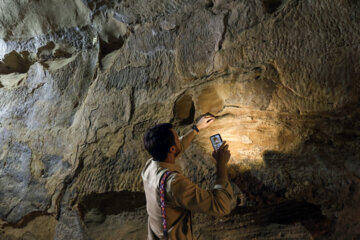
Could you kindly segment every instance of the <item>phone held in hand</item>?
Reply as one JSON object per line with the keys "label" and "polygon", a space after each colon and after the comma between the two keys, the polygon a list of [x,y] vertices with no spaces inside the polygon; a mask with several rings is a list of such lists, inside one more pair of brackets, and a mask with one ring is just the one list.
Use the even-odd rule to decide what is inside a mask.
{"label": "phone held in hand", "polygon": [[223,142],[221,137],[220,134],[216,134],[212,136],[211,135],[210,140],[211,142],[215,151],[217,151],[219,149]]}

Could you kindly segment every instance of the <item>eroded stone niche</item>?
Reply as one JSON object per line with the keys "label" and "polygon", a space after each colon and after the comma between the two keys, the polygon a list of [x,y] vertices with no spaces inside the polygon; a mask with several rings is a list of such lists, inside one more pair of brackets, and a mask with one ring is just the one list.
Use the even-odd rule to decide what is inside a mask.
{"label": "eroded stone niche", "polygon": [[186,125],[190,124],[194,122],[194,118],[195,110],[194,104],[190,95],[183,95],[175,102],[175,106],[174,113],[175,119],[180,121],[179,125]]}
{"label": "eroded stone niche", "polygon": [[269,0],[244,1],[210,0],[193,1],[187,0],[85,1],[14,1],[1,2],[0,30],[0,238],[9,240],[22,239],[64,239],[144,239],[146,235],[147,217],[144,194],[140,174],[148,155],[142,145],[142,136],[148,128],[160,122],[172,122],[180,135],[188,131],[192,123],[207,112],[216,115],[216,121],[207,129],[201,132],[179,163],[188,177],[202,187],[210,188],[214,181],[215,173],[209,136],[218,133],[229,143],[232,155],[229,165],[229,173],[236,196],[231,214],[220,219],[198,214],[194,215],[194,237],[201,239],[359,239],[360,160],[360,99],[359,1],[346,0],[333,2],[325,1]]}

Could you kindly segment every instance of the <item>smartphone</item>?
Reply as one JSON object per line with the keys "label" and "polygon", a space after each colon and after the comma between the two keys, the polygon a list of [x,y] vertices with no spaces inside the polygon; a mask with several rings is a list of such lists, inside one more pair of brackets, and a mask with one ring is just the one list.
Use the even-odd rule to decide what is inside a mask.
{"label": "smartphone", "polygon": [[212,136],[211,135],[210,140],[211,142],[215,151],[217,151],[219,149],[223,142],[221,137],[220,134],[216,134]]}

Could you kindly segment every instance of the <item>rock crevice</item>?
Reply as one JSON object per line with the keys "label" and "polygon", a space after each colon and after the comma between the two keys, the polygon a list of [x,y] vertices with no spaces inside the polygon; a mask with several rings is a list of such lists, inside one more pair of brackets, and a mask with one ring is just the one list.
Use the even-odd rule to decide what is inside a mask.
{"label": "rock crevice", "polygon": [[160,122],[171,122],[180,135],[186,133],[198,118],[209,112],[217,116],[216,122],[201,132],[179,162],[186,175],[200,186],[210,188],[215,180],[215,169],[211,157],[212,147],[208,138],[218,132],[229,144],[232,155],[229,164],[229,173],[236,196],[232,213],[224,218],[214,218],[194,213],[194,236],[200,239],[280,239],[355,239],[359,237],[360,157],[360,99],[359,4],[351,0],[333,2],[285,0],[238,1],[224,0],[177,0],[165,1],[153,0],[117,1],[77,0],[70,3],[62,0],[30,1],[14,0],[0,3],[0,120],[0,239],[24,239],[145,239],[147,215],[140,172],[149,156],[143,147],[142,138],[147,129]]}

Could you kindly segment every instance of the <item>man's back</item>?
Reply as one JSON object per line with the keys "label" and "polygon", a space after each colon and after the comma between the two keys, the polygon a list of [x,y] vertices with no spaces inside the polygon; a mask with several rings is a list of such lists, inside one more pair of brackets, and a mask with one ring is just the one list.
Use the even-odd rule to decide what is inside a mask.
{"label": "man's back", "polygon": [[149,215],[148,224],[148,239],[163,239],[163,230],[161,214],[159,189],[160,179],[166,171],[175,171],[167,177],[165,201],[166,201],[166,215],[169,237],[171,239],[192,239],[192,234],[191,211],[201,212],[215,216],[221,216],[230,213],[230,204],[233,194],[230,184],[227,179],[217,179],[213,191],[204,190],[200,188],[183,175],[179,165],[155,161],[151,159],[146,162],[142,175],[147,203],[147,210]]}
{"label": "man's back", "polygon": [[216,118],[213,116],[204,116],[197,122],[187,134],[180,138],[170,123],[165,123],[159,124],[149,129],[144,136],[144,146],[153,158],[147,161],[142,172],[142,176],[147,203],[147,210],[149,215],[148,222],[148,240],[165,239],[163,230],[162,219],[162,215],[160,205],[160,182],[163,175],[168,171],[173,172],[168,175],[164,192],[167,227],[167,232],[170,239],[193,239],[191,217],[191,212],[198,212],[216,216],[221,216],[230,213],[231,209],[230,205],[233,198],[232,188],[228,180],[227,165],[231,155],[225,140],[218,150],[213,152],[213,157],[216,161],[216,180],[215,185],[212,191],[202,189],[192,182],[182,174],[180,167],[174,163],[188,147],[191,142],[201,129],[207,128]]}

